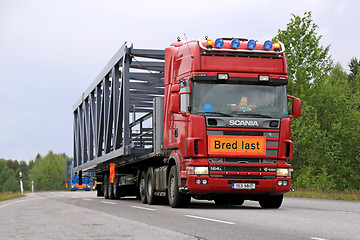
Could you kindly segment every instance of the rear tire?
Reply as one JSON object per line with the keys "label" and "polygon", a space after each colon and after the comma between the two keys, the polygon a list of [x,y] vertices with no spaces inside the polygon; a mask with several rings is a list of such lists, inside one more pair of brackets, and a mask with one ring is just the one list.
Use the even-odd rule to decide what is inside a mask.
{"label": "rear tire", "polygon": [[104,195],[104,193],[102,189],[102,186],[98,186],[100,187],[97,187],[97,197],[103,197]]}
{"label": "rear tire", "polygon": [[108,174],[106,174],[104,175],[103,184],[103,189],[104,197],[105,199],[109,199],[109,195],[108,188],[109,190],[108,185],[109,183],[108,178]]}
{"label": "rear tire", "polygon": [[190,204],[191,198],[189,195],[182,194],[179,190],[178,185],[179,187],[178,180],[178,173],[176,167],[177,166],[172,166],[169,173],[168,184],[168,195],[169,203],[172,208],[184,208],[188,206]]}
{"label": "rear tire", "polygon": [[146,172],[144,171],[142,171],[140,175],[139,188],[139,193],[141,201],[141,202],[145,204],[148,203],[146,193]]}
{"label": "rear tire", "polygon": [[113,187],[114,189],[114,183],[110,183],[110,178],[108,174],[108,189],[109,199],[114,199],[114,192]]}
{"label": "rear tire", "polygon": [[119,199],[121,198],[120,187],[118,186],[119,184],[119,177],[116,177],[115,175],[115,182],[113,184],[113,193],[114,199]]}
{"label": "rear tire", "polygon": [[158,203],[158,197],[154,195],[155,193],[155,178],[154,174],[153,167],[149,167],[146,176],[146,198],[149,205],[153,205]]}
{"label": "rear tire", "polygon": [[262,208],[267,209],[277,209],[281,206],[283,199],[283,194],[279,195],[271,196],[265,196],[259,200],[259,203]]}

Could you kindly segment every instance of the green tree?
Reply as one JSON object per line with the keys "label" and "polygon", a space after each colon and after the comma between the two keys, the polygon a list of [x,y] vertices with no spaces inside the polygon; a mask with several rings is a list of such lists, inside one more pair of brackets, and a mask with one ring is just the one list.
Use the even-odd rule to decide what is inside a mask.
{"label": "green tree", "polygon": [[337,189],[344,190],[360,188],[360,178],[357,173],[360,171],[360,164],[359,160],[360,154],[358,133],[360,130],[360,101],[356,93],[353,92],[351,86],[348,82],[348,76],[339,64],[336,64],[322,85],[313,89],[314,95],[305,99],[312,104],[306,102],[303,108],[302,117],[293,122],[294,152],[294,168],[295,186],[299,187],[327,189]]}
{"label": "green tree", "polygon": [[321,85],[332,67],[332,61],[329,52],[330,46],[322,47],[320,43],[322,36],[317,34],[316,31],[318,27],[311,18],[311,12],[305,12],[304,17],[297,16],[293,14],[292,17],[285,30],[278,30],[278,33],[273,40],[283,42],[285,46],[285,51],[287,62],[289,80],[288,89],[289,93],[301,98],[309,95],[309,91],[315,86]]}
{"label": "green tree", "polygon": [[3,159],[0,159],[0,192],[9,191],[18,191],[20,187],[19,183],[13,170],[7,167],[7,161]]}
{"label": "green tree", "polygon": [[[2,189],[4,193],[5,192],[11,192],[20,191],[20,184],[17,178],[16,178],[14,173],[12,174],[11,174],[5,182]],[[12,171],[11,168],[10,171]]]}
{"label": "green tree", "polygon": [[360,59],[359,61],[356,57],[352,57],[354,58],[351,58],[348,67],[349,65],[350,72],[348,76],[348,81],[352,86],[355,91],[359,91],[360,69]]}
{"label": "green tree", "polygon": [[49,153],[44,157],[38,154],[32,167],[29,172],[30,180],[34,181],[35,189],[38,190],[64,190],[66,181],[66,159],[70,159],[64,154],[55,154],[50,150]]}

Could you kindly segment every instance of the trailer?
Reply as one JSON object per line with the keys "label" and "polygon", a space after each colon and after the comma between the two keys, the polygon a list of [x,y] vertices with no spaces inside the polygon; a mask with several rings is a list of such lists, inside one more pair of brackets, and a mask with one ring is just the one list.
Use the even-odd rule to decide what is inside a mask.
{"label": "trailer", "polygon": [[66,160],[66,188],[70,188],[71,191],[81,190],[90,191],[92,187],[92,181],[93,173],[89,172],[82,174],[82,176],[77,175],[73,173],[73,167],[74,169],[73,163],[75,163],[71,160]]}
{"label": "trailer", "polygon": [[187,207],[191,198],[214,200],[216,204],[241,204],[246,200],[257,200],[263,208],[276,208],[280,207],[284,193],[290,190],[292,169],[289,163],[292,153],[292,143],[290,139],[290,119],[300,116],[300,100],[288,95],[293,104],[289,115],[286,91],[287,77],[286,62],[283,44],[267,41],[263,43],[240,38],[219,38],[214,41],[207,39],[203,40],[181,41],[180,39],[164,50],[137,49],[131,44],[125,43],[118,51],[74,105],[74,172],[82,176],[83,172],[96,172],[96,185],[97,195],[112,199],[117,199],[127,196],[136,196],[144,203],[155,204],[162,200],[169,203],[173,207]]}

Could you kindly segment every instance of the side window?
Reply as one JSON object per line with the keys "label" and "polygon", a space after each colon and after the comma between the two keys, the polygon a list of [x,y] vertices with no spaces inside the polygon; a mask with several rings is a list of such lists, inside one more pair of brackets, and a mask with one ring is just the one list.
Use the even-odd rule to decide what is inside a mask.
{"label": "side window", "polygon": [[188,112],[189,100],[190,85],[190,81],[184,81],[180,83],[180,111],[183,112]]}

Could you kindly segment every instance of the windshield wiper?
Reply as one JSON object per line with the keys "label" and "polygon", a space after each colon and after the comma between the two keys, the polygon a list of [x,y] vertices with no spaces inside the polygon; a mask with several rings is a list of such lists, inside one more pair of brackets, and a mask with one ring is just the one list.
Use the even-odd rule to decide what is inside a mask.
{"label": "windshield wiper", "polygon": [[198,113],[202,113],[208,115],[217,114],[223,116],[232,117],[232,115],[220,112],[216,112],[212,111],[213,112],[196,112]]}
{"label": "windshield wiper", "polygon": [[271,118],[271,116],[261,114],[253,113],[244,113],[242,114],[236,114],[236,116],[241,116],[245,115],[250,116],[258,117]]}

